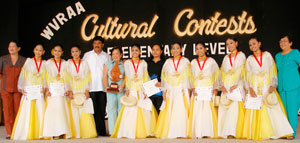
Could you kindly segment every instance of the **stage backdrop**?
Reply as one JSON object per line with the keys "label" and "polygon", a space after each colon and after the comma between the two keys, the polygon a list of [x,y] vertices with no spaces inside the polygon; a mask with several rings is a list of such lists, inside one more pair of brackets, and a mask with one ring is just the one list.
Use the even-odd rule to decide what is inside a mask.
{"label": "stage backdrop", "polygon": [[155,44],[159,44],[163,46],[165,55],[170,56],[171,43],[177,41],[182,43],[183,47],[183,54],[190,59],[195,58],[194,48],[196,42],[203,41],[208,49],[208,55],[216,59],[220,66],[224,55],[228,53],[225,42],[226,38],[231,37],[236,37],[239,42],[239,50],[243,51],[247,56],[251,53],[247,42],[252,35],[257,35],[262,41],[262,49],[270,52],[274,55],[280,51],[279,44],[279,36],[283,33],[292,33],[295,39],[293,48],[299,48],[299,15],[300,11],[292,1],[242,0],[228,0],[224,1],[216,0],[104,0],[53,0],[23,1],[13,0],[7,5],[2,5],[1,11],[3,19],[1,29],[1,55],[6,54],[8,41],[14,39],[19,40],[22,44],[21,54],[27,57],[31,57],[34,45],[41,42],[45,45],[46,53],[43,58],[47,59],[51,57],[50,50],[55,44],[62,44],[64,52],[63,58],[67,59],[70,58],[70,47],[75,44],[80,45],[83,54],[87,51],[92,50],[91,39],[96,35],[106,38],[104,50],[110,53],[112,46],[122,46],[124,54],[123,58],[130,58],[130,45],[134,43],[140,44],[142,50],[141,57],[146,58],[150,56],[151,46]]}

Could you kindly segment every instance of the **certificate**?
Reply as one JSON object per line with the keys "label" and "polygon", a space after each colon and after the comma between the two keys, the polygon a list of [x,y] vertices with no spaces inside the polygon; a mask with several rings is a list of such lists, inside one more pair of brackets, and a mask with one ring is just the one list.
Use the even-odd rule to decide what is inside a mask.
{"label": "certificate", "polygon": [[143,84],[142,86],[143,90],[148,97],[149,97],[157,93],[161,92],[160,88],[155,86],[156,83],[158,83],[158,81],[156,77],[155,79],[148,81],[144,83]]}
{"label": "certificate", "polygon": [[49,88],[49,90],[51,94],[51,96],[64,96],[65,91],[64,86],[64,84],[62,83],[50,83]]}
{"label": "certificate", "polygon": [[262,103],[263,99],[262,101],[262,96],[252,97],[248,94],[244,105],[244,108],[248,109],[259,110],[261,109]]}
{"label": "certificate", "polygon": [[40,99],[42,96],[42,92],[41,94],[42,88],[42,86],[40,85],[31,85],[29,86],[25,86],[24,91],[27,93],[26,98],[30,100]]}
{"label": "certificate", "polygon": [[232,92],[227,94],[227,98],[234,101],[243,101],[243,94],[242,90],[238,87],[237,88],[232,91]]}
{"label": "certificate", "polygon": [[91,98],[88,98],[88,99],[84,101],[83,108],[83,112],[87,113],[94,114],[93,102]]}
{"label": "certificate", "polygon": [[204,101],[212,101],[213,93],[213,87],[211,86],[206,86],[208,87],[203,87],[195,88],[195,92],[198,94],[195,98],[196,102],[197,100]]}

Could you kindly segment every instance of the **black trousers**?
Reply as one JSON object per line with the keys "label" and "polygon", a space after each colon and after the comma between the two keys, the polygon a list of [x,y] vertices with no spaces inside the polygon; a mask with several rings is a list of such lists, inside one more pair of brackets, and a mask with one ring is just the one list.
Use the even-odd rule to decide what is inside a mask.
{"label": "black trousers", "polygon": [[163,97],[162,96],[154,95],[149,98],[151,99],[154,106],[158,114],[159,114],[160,110],[159,109],[162,103],[163,99]]}
{"label": "black trousers", "polygon": [[97,91],[99,92],[91,92],[89,93],[91,98],[92,98],[93,102],[94,112],[94,116],[96,127],[97,132],[99,136],[105,136],[106,134],[105,120],[105,116],[107,100],[106,93],[101,91]]}

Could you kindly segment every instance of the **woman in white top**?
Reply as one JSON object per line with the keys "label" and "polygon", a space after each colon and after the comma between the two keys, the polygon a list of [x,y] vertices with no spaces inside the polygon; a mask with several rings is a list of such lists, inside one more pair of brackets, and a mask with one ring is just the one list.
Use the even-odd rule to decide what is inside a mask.
{"label": "woman in white top", "polygon": [[[44,48],[42,44],[37,44],[33,51],[35,56],[32,58],[27,58],[27,59],[21,71],[18,82],[18,88],[21,93],[22,91],[22,97],[21,102],[17,116],[14,125],[11,137],[12,140],[33,140],[40,139],[41,135],[40,133],[42,125],[44,110],[44,106],[45,102],[44,98],[45,78],[45,62],[42,58],[42,56],[45,52]],[[39,92],[35,92],[34,88],[41,91]]]}
{"label": "woman in white top", "polygon": [[271,139],[276,139],[282,137],[287,137],[293,135],[293,130],[290,125],[287,118],[284,107],[276,88],[278,84],[277,77],[277,70],[275,62],[270,53],[266,51],[262,52],[260,49],[261,43],[259,39],[254,37],[249,40],[249,46],[253,54],[248,57],[246,63],[246,83],[249,94],[246,100],[249,98],[257,98],[261,99],[255,102],[262,107],[258,109],[247,108],[245,114],[245,120],[243,128],[243,138],[257,140]]}
{"label": "woman in white top", "polygon": [[51,137],[58,138],[62,138],[64,134],[66,139],[67,138],[71,137],[70,126],[71,128],[69,109],[66,96],[65,95],[66,92],[65,87],[66,82],[65,80],[66,76],[65,67],[65,61],[61,57],[63,51],[61,45],[56,45],[51,51],[51,53],[54,57],[50,59],[45,63],[46,73],[46,81],[47,85],[46,92],[46,106],[44,115],[44,119],[42,132],[42,136],[46,138]]}
{"label": "woman in white top", "polygon": [[188,136],[191,138],[197,138],[208,137],[213,138],[217,137],[217,131],[218,133],[217,126],[218,126],[217,115],[213,102],[212,103],[213,96],[217,95],[218,91],[219,68],[218,65],[214,59],[210,57],[206,57],[207,50],[202,42],[197,42],[195,51],[198,56],[199,57],[191,61],[191,73],[192,91],[193,95],[192,97],[189,117]]}
{"label": "woman in white top", "polygon": [[137,100],[137,104],[133,106],[129,106],[123,105],[118,115],[111,137],[116,138],[120,138],[124,137],[133,139],[138,138],[145,138],[149,136],[153,136],[154,130],[155,130],[157,114],[152,102],[145,94],[142,89],[142,84],[150,80],[147,69],[147,63],[139,58],[140,54],[140,46],[137,44],[132,44],[131,49],[132,59],[125,61],[124,65],[125,71],[125,77],[126,87],[125,96],[129,97],[129,96],[133,97]]}
{"label": "woman in white top", "polygon": [[[190,92],[190,64],[189,60],[181,55],[182,49],[181,45],[178,41],[172,44],[172,51],[173,57],[166,60],[163,67],[161,76],[162,80],[161,82],[162,86],[164,103],[162,104],[161,111],[159,115],[158,121],[155,133],[156,138],[180,138],[178,137],[187,138],[187,133],[189,108]],[[165,106],[162,105],[165,104]]]}
{"label": "woman in white top", "polygon": [[[66,68],[67,76],[66,80],[67,84],[67,88],[71,101],[70,108],[72,113],[72,117],[75,129],[75,138],[92,138],[97,136],[97,133],[95,125],[94,117],[93,116],[90,112],[86,111],[88,107],[89,106],[93,107],[92,101],[89,97],[89,90],[91,82],[91,75],[89,67],[87,62],[83,60],[80,59],[80,56],[81,52],[79,48],[80,47],[76,45],[71,47],[71,54],[73,58],[68,60],[66,63]],[[75,101],[79,101],[83,102],[80,106],[78,102]]]}
{"label": "woman in white top", "polygon": [[244,116],[244,112],[243,103],[244,91],[245,63],[246,59],[245,55],[242,51],[238,51],[237,46],[238,48],[238,41],[234,38],[227,38],[226,43],[227,47],[231,53],[225,56],[222,63],[221,70],[221,78],[220,82],[221,90],[222,91],[220,105],[218,111],[218,136],[224,138],[240,138],[242,133],[243,120]]}

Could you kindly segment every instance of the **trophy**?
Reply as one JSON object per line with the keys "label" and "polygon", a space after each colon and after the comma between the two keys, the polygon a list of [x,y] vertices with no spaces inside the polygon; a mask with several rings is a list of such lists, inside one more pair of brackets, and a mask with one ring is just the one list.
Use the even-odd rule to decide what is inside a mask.
{"label": "trophy", "polygon": [[119,81],[123,78],[123,76],[121,72],[120,71],[119,66],[118,68],[118,64],[117,62],[113,68],[112,68],[110,73],[111,77],[110,81],[111,80],[112,81],[107,90],[108,92],[119,93],[119,85],[116,83]]}

